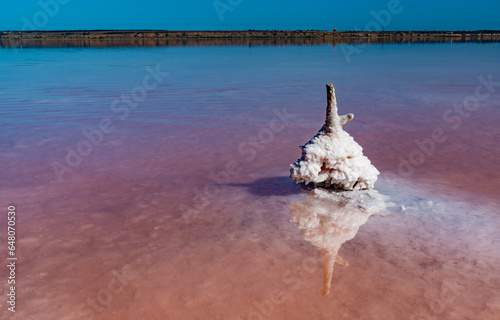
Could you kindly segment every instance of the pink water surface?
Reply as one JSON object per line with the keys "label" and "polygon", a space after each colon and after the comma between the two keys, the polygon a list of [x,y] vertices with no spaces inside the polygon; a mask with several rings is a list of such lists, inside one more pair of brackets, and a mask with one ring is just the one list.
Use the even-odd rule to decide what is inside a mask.
{"label": "pink water surface", "polygon": [[[14,315],[2,307],[1,319],[435,319],[498,319],[500,315],[500,229],[499,200],[500,86],[485,88],[480,77],[500,82],[500,44],[368,45],[348,63],[338,46],[231,47],[1,50],[0,159],[0,200],[5,212],[9,203],[17,207],[17,309]],[[382,215],[371,217],[354,238],[340,249],[340,254],[351,263],[349,267],[336,266],[330,295],[321,299],[322,278],[321,259],[316,249],[302,238],[299,230],[288,220],[291,201],[304,201],[305,195],[288,177],[289,165],[301,155],[298,146],[310,139],[322,125],[326,103],[325,83],[335,83],[340,113],[354,112],[356,118],[344,127],[363,147],[365,153],[382,173],[376,187],[395,204]],[[68,151],[87,139],[82,130],[95,130],[103,119],[109,119],[114,126],[81,162],[59,178],[53,168],[55,162],[65,165]],[[110,108],[114,100],[141,85],[148,69],[157,66],[167,74],[124,119]],[[401,173],[400,164],[439,128],[447,137],[418,163],[411,174]],[[475,111],[460,116],[460,126],[443,114],[475,94],[477,88],[489,97],[481,100]],[[6,219],[1,220],[0,238],[6,258]],[[8,270],[3,267],[0,276],[7,280]],[[9,285],[2,279],[4,298]]]}

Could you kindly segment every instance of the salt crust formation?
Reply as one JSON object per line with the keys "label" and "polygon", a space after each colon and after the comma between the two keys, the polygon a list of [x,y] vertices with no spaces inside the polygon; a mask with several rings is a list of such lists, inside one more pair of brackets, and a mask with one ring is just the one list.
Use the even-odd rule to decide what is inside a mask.
{"label": "salt crust formation", "polygon": [[290,178],[294,179],[298,183],[313,183],[317,186],[329,188],[334,188],[346,190],[357,190],[372,189],[377,179],[379,172],[371,163],[369,159],[363,155],[361,146],[346,132],[342,128],[343,125],[354,118],[353,114],[339,116],[337,106],[334,88],[332,84],[327,84],[327,98],[328,100],[325,124],[317,134],[302,147],[302,157],[291,165]]}
{"label": "salt crust formation", "polygon": [[304,202],[293,202],[290,206],[291,221],[299,228],[304,239],[309,242],[320,251],[323,261],[323,284],[322,297],[326,296],[330,290],[333,271],[335,262],[347,266],[348,262],[341,257],[338,252],[342,244],[355,236],[360,226],[364,224],[372,214],[385,210],[387,206],[386,197],[373,190],[365,190],[352,192],[318,188],[313,188],[307,195]]}
{"label": "salt crust formation", "polygon": [[341,245],[355,236],[360,226],[364,224],[371,215],[387,208],[387,203],[384,196],[372,189],[377,179],[379,172],[362,152],[362,147],[346,132],[342,129],[343,125],[354,118],[353,114],[339,116],[333,84],[327,84],[327,107],[325,124],[317,134],[302,147],[302,157],[291,165],[290,177],[298,183],[305,183],[309,189],[308,193],[304,202],[293,202],[290,206],[291,221],[297,225],[306,241],[310,242],[320,251],[323,261],[323,286],[322,297],[330,292],[334,262],[347,266],[348,262],[338,255]]}

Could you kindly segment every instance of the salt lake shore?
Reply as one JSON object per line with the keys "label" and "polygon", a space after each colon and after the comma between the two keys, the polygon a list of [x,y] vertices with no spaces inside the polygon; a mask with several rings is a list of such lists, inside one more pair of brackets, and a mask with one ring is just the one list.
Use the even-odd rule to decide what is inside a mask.
{"label": "salt lake shore", "polygon": [[295,43],[313,44],[344,43],[408,43],[431,42],[493,42],[500,41],[500,30],[459,31],[347,31],[289,30],[257,30],[235,31],[179,31],[157,30],[76,30],[74,31],[6,31],[0,32],[0,46],[5,47],[15,46],[21,41],[23,45],[44,46],[54,45],[53,41],[62,41],[69,45],[81,45],[98,46],[101,41],[109,45],[130,45],[147,46],[170,45],[188,45],[202,42],[215,45],[230,44],[236,42],[254,44],[274,42],[280,44]]}

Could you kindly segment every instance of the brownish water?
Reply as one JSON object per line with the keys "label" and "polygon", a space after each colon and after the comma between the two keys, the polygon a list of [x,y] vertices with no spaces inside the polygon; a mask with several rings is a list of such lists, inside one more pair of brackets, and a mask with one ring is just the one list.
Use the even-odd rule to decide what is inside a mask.
{"label": "brownish water", "polygon": [[[327,46],[303,47],[225,47],[97,49],[37,49],[0,51],[2,78],[0,173],[2,180],[0,199],[6,213],[9,203],[17,207],[17,302],[15,315],[3,308],[1,319],[467,319],[497,319],[500,315],[499,193],[500,85],[484,86],[481,81],[500,82],[498,44],[441,44],[437,45],[367,46],[348,63],[340,50]],[[325,102],[324,83],[335,84],[340,113],[354,112],[355,119],[344,127],[359,143],[381,173],[376,189],[396,204],[382,216],[372,216],[355,237],[341,248],[339,253],[351,263],[349,267],[335,266],[330,295],[321,299],[322,273],[319,254],[290,221],[289,206],[292,201],[304,201],[305,195],[288,177],[288,166],[300,156],[299,148],[323,125]],[[147,66],[170,74],[147,78],[146,85],[159,84],[144,94],[135,109],[123,102],[112,106],[116,98],[135,95],[149,73]],[[448,109],[476,97],[479,102],[474,112],[449,113]],[[114,126],[110,133],[81,134],[83,129],[96,130],[103,119]],[[67,162],[68,148],[85,152],[78,164]],[[413,151],[413,169],[400,169],[401,158],[408,160]],[[5,214],[0,234],[7,259]],[[0,273],[6,298],[8,271],[6,267]],[[432,149],[432,132],[441,128],[443,133]],[[54,170],[54,163],[68,168],[58,176]]]}

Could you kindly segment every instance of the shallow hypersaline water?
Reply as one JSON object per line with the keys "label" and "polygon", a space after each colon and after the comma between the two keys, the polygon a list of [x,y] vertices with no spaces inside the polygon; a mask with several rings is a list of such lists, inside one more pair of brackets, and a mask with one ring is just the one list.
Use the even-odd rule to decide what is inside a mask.
{"label": "shallow hypersaline water", "polygon": [[[500,75],[499,44],[366,45],[346,59],[347,46],[255,46],[127,48],[76,48],[0,49],[0,116],[1,202],[5,211],[9,203],[16,204],[18,233],[17,313],[12,315],[2,308],[1,319],[462,319],[497,319],[500,315],[499,245],[500,137]],[[290,203],[305,201],[306,196],[288,177],[289,164],[301,156],[299,146],[315,134],[324,122],[325,83],[335,84],[340,113],[355,113],[356,119],[344,126],[381,173],[375,188],[396,204],[382,215],[370,217],[354,238],[342,246],[339,253],[350,263],[350,267],[335,266],[330,294],[321,299],[322,273],[320,254],[290,221]],[[6,240],[6,218],[0,236]],[[2,268],[2,279],[6,279],[8,268]],[[7,292],[7,283],[2,280],[3,293]]]}

